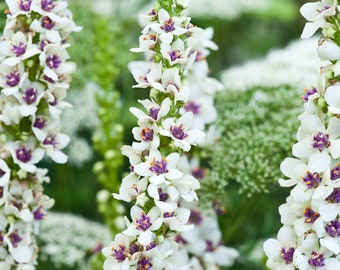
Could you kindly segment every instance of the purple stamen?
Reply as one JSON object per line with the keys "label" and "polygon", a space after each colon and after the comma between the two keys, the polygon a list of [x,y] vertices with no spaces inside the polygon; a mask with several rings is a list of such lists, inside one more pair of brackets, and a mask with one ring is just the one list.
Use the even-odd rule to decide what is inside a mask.
{"label": "purple stamen", "polygon": [[340,190],[339,188],[335,188],[331,194],[326,198],[326,201],[328,201],[332,203],[340,203]]}
{"label": "purple stamen", "polygon": [[214,246],[213,242],[210,240],[205,240],[206,244],[206,248],[205,251],[210,252],[214,252],[216,248]]}
{"label": "purple stamen", "polygon": [[157,173],[155,174],[159,174],[166,173],[168,171],[167,168],[167,163],[165,159],[160,160],[162,161],[157,161],[156,162],[155,157],[152,162],[150,162],[151,167],[150,168],[149,167],[150,171]]}
{"label": "purple stamen", "polygon": [[29,105],[33,103],[37,100],[37,90],[33,88],[30,88],[26,90],[23,96],[23,98],[27,105]]}
{"label": "purple stamen", "polygon": [[48,12],[52,10],[56,5],[53,1],[54,0],[42,0],[41,3],[41,8],[46,11]]}
{"label": "purple stamen", "polygon": [[34,122],[33,127],[35,127],[39,129],[43,129],[46,125],[47,121],[45,118],[41,117],[37,117],[35,121]]}
{"label": "purple stamen", "polygon": [[199,179],[204,179],[206,175],[206,173],[204,169],[200,167],[198,167],[194,168],[191,172],[191,173],[196,179],[201,180]]}
{"label": "purple stamen", "polygon": [[173,18],[170,18],[166,21],[165,21],[161,27],[161,29],[165,31],[166,33],[171,32],[175,30],[174,23],[172,19]]}
{"label": "purple stamen", "polygon": [[41,26],[46,29],[50,30],[55,26],[55,22],[50,18],[48,16],[44,16],[42,19]]}
{"label": "purple stamen", "polygon": [[201,106],[193,101],[190,101],[186,103],[184,107],[187,112],[191,112],[195,115],[199,114],[200,110],[200,108]]}
{"label": "purple stamen", "polygon": [[308,261],[309,265],[311,265],[313,267],[320,267],[325,266],[325,259],[323,255],[324,254],[318,254],[317,252],[313,251],[311,254],[311,256],[309,260]]}
{"label": "purple stamen", "polygon": [[189,223],[197,225],[200,225],[202,223],[203,219],[200,212],[199,211],[191,210],[190,216],[189,219]]}
{"label": "purple stamen", "polygon": [[20,41],[18,45],[12,44],[12,49],[10,50],[15,53],[16,57],[18,57],[22,55],[26,52],[27,46],[27,45]]}
{"label": "purple stamen", "polygon": [[306,172],[306,176],[303,177],[303,180],[309,189],[316,188],[318,187],[322,179],[319,174],[315,172],[313,174],[308,171]]}
{"label": "purple stamen", "polygon": [[41,220],[45,217],[45,213],[42,207],[40,205],[33,213],[35,221],[36,220]]}
{"label": "purple stamen", "polygon": [[4,176],[6,173],[6,172],[1,169],[0,170],[0,178]]}
{"label": "purple stamen", "polygon": [[175,213],[176,212],[166,212],[164,213],[163,214],[163,218],[167,218],[174,217]]}
{"label": "purple stamen", "polygon": [[136,219],[136,229],[140,230],[145,231],[152,225],[150,219],[150,217],[149,217],[143,212],[140,218]]}
{"label": "purple stamen", "polygon": [[57,69],[60,65],[62,61],[61,60],[58,56],[59,55],[51,54],[53,55],[49,55],[46,60],[46,64],[49,68],[53,69]]}
{"label": "purple stamen", "polygon": [[175,240],[177,243],[185,245],[189,243],[179,234],[178,233],[175,237]]}
{"label": "purple stamen", "polygon": [[131,255],[135,254],[135,253],[140,251],[140,246],[137,244],[136,243],[132,244],[129,248],[129,252]]}
{"label": "purple stamen", "polygon": [[170,57],[171,61],[172,62],[178,59],[182,58],[182,55],[180,51],[178,50],[171,50],[173,51],[169,51],[168,53]]}
{"label": "purple stamen", "polygon": [[16,158],[21,161],[25,163],[31,160],[32,156],[32,149],[26,149],[23,145],[21,148],[17,149],[16,150]]}
{"label": "purple stamen", "polygon": [[320,215],[320,214],[314,211],[310,208],[306,208],[304,211],[304,216],[306,219],[305,218],[305,223],[313,224],[315,221]]}
{"label": "purple stamen", "polygon": [[14,70],[14,71],[6,76],[6,81],[7,85],[11,86],[12,87],[16,86],[20,81],[20,73],[16,70]]}
{"label": "purple stamen", "polygon": [[158,188],[159,200],[163,202],[166,202],[169,197],[169,195],[165,192],[163,192],[161,188]]}
{"label": "purple stamen", "polygon": [[184,134],[183,125],[179,125],[181,126],[172,126],[170,129],[171,134],[176,138],[180,140],[182,140],[188,136],[185,132]]}
{"label": "purple stamen", "polygon": [[305,95],[303,97],[304,101],[307,102],[309,98],[309,96],[310,96],[316,93],[317,91],[318,90],[314,87],[310,89],[305,88],[307,89],[304,89]]}
{"label": "purple stamen", "polygon": [[326,148],[330,146],[329,138],[329,134],[325,134],[322,132],[318,132],[313,138],[314,142],[312,144],[313,148],[315,148],[319,149],[320,152]]}
{"label": "purple stamen", "polygon": [[336,180],[340,178],[340,170],[339,163],[337,166],[332,169],[331,170],[331,174],[330,176],[331,180],[335,181]]}
{"label": "purple stamen", "polygon": [[31,7],[32,0],[20,0],[19,4],[19,8],[23,11],[30,11],[30,7]]}
{"label": "purple stamen", "polygon": [[155,120],[157,120],[159,111],[160,111],[160,108],[151,108],[149,111],[149,116],[153,118]]}
{"label": "purple stamen", "polygon": [[340,222],[338,220],[334,220],[334,221],[329,222],[326,226],[325,228],[328,234],[332,237],[340,236]]}
{"label": "purple stamen", "polygon": [[49,136],[48,136],[44,139],[43,144],[46,145],[52,145],[55,149],[59,143],[56,139],[56,135],[51,135]]}
{"label": "purple stamen", "polygon": [[16,230],[14,231],[9,235],[9,239],[13,246],[13,247],[17,247],[18,244],[22,239],[19,235],[17,231]]}
{"label": "purple stamen", "polygon": [[122,262],[124,261],[126,256],[125,255],[124,253],[126,249],[126,247],[122,245],[119,245],[119,248],[117,249],[112,250],[114,251],[114,255],[116,259],[118,262]]}
{"label": "purple stamen", "polygon": [[156,247],[158,245],[154,242],[151,242],[150,244],[146,246],[146,250],[150,250]]}
{"label": "purple stamen", "polygon": [[141,132],[141,136],[142,140],[148,142],[148,141],[152,141],[153,139],[153,137],[154,133],[152,129],[146,128],[142,128]]}
{"label": "purple stamen", "polygon": [[294,251],[295,253],[295,248],[291,247],[287,247],[287,248],[282,247],[281,250],[281,258],[286,262],[284,263],[288,264],[292,263],[293,259]]}
{"label": "purple stamen", "polygon": [[3,198],[4,192],[4,187],[1,186],[0,189],[0,198]]}
{"label": "purple stamen", "polygon": [[152,264],[147,257],[144,257],[140,259],[137,264],[137,270],[148,270],[152,268]]}

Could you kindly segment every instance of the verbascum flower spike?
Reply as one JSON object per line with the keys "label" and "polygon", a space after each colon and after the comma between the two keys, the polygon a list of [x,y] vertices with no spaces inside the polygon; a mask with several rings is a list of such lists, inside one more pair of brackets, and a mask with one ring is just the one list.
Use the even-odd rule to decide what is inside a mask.
{"label": "verbascum flower spike", "polygon": [[339,172],[340,150],[340,122],[339,118],[340,114],[339,107],[340,93],[338,89],[340,85],[338,67],[340,62],[339,20],[339,12],[340,6],[337,0],[324,0],[305,4],[300,9],[302,15],[308,20],[302,34],[302,39],[312,36],[320,27],[322,32],[318,45],[317,52],[321,60],[329,61],[327,65],[322,67],[318,84],[305,90],[303,97],[304,105],[304,112],[299,116],[300,124],[296,136],[297,141],[292,148],[293,157],[286,158],[281,164],[281,171],[289,179],[280,179],[279,182],[282,187],[292,187],[291,191],[284,204],[279,207],[282,226],[277,235],[277,239],[269,239],[264,244],[264,250],[268,258],[267,265],[270,269],[340,269],[340,247],[339,243],[340,229],[340,211],[338,206],[340,202],[340,176]]}
{"label": "verbascum flower spike", "polygon": [[[207,78],[208,72],[207,63],[203,61],[208,54],[209,49],[215,49],[216,45],[209,40],[212,34],[211,30],[204,30],[192,24],[189,17],[184,16],[182,12],[188,5],[187,1],[162,0],[156,2],[153,9],[141,19],[144,28],[139,39],[139,47],[130,51],[144,53],[146,61],[130,62],[129,67],[137,84],[133,87],[150,90],[149,99],[139,100],[143,108],[130,108],[131,113],[137,118],[137,126],[132,131],[135,141],[130,145],[122,146],[122,154],[128,157],[130,164],[130,172],[122,181],[119,193],[112,195],[117,199],[132,203],[129,217],[125,217],[126,229],[121,233],[117,234],[109,246],[102,250],[106,258],[103,269],[192,269],[193,265],[187,261],[179,260],[176,254],[180,246],[175,236],[180,232],[192,230],[194,226],[189,220],[191,211],[190,205],[198,201],[196,192],[200,185],[198,179],[188,172],[181,170],[181,155],[190,153],[195,147],[203,144],[206,138],[205,127],[215,119],[216,112],[208,95],[220,88],[218,81]],[[193,83],[202,73],[205,80]],[[211,115],[200,118],[197,116],[211,111]],[[205,93],[208,100],[202,102]]]}
{"label": "verbascum flower spike", "polygon": [[14,1],[6,0],[7,6],[7,19],[0,45],[0,121],[1,125],[0,152],[0,243],[1,254],[0,268],[5,270],[14,269],[35,269],[38,249],[35,238],[40,220],[44,219],[47,210],[53,206],[54,200],[44,194],[42,184],[49,181],[46,169],[39,167],[38,163],[46,156],[50,157],[55,163],[63,163],[67,162],[67,156],[61,151],[68,143],[70,139],[66,134],[61,133],[59,116],[64,108],[70,105],[62,100],[65,98],[71,77],[76,67],[74,63],[68,62],[69,56],[67,52],[68,42],[68,37],[71,32],[81,30],[73,22],[71,13],[67,8],[67,1],[39,0],[22,0]]}

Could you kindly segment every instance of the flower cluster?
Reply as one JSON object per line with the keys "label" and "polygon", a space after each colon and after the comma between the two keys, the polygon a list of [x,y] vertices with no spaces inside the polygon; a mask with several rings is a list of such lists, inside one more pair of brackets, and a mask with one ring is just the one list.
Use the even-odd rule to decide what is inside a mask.
{"label": "flower cluster", "polygon": [[338,269],[340,265],[340,214],[338,205],[340,201],[339,163],[340,157],[340,125],[339,114],[340,110],[339,95],[340,86],[338,66],[340,62],[339,17],[340,4],[335,0],[323,0],[317,2],[304,4],[300,10],[302,14],[308,21],[302,34],[303,39],[312,36],[320,27],[322,31],[322,36],[319,41],[317,51],[320,59],[328,61],[327,65],[322,67],[320,79],[316,87],[307,88],[303,97],[305,102],[304,111],[299,117],[301,123],[297,133],[297,143],[293,144],[292,152],[295,158],[286,158],[281,164],[281,171],[289,180],[279,179],[280,186],[293,187],[284,204],[279,207],[281,221],[283,225],[279,231],[276,239],[269,239],[264,244],[264,250],[269,259],[267,264],[270,269]]}
{"label": "flower cluster", "polygon": [[181,158],[197,145],[204,143],[206,138],[204,130],[206,126],[214,121],[216,116],[212,95],[221,87],[217,81],[208,77],[208,66],[205,59],[211,49],[216,49],[216,45],[210,40],[212,33],[211,29],[204,30],[190,23],[190,18],[181,14],[188,5],[187,1],[157,1],[154,9],[142,19],[145,25],[139,40],[139,47],[131,50],[135,52],[144,52],[147,61],[130,62],[130,70],[137,83],[134,87],[150,89],[150,99],[140,100],[143,109],[129,108],[137,118],[138,126],[132,129],[135,142],[130,146],[122,146],[122,153],[129,158],[131,172],[123,180],[118,194],[113,194],[116,199],[134,203],[130,211],[131,220],[125,218],[127,228],[121,233],[116,235],[114,241],[102,251],[107,258],[104,264],[104,269],[178,269],[187,269],[191,267],[189,263],[177,260],[175,254],[180,244],[175,237],[180,232],[192,230],[194,226],[189,220],[191,213],[191,204],[198,200],[196,192],[200,185],[198,180],[203,172],[198,167],[194,174],[188,173],[181,169]]}
{"label": "flower cluster", "polygon": [[47,155],[58,164],[67,162],[67,157],[61,150],[69,143],[69,137],[60,132],[60,123],[59,118],[62,111],[69,104],[63,101],[69,86],[70,75],[75,69],[75,64],[67,61],[69,57],[66,49],[69,45],[67,41],[70,32],[80,30],[74,23],[66,1],[40,0],[27,0],[9,1],[5,0],[8,6],[7,13],[7,19],[0,45],[0,112],[1,133],[0,147],[0,269],[34,269],[34,264],[36,260],[37,250],[34,233],[37,233],[37,223],[45,217],[47,211],[55,202],[43,193],[42,183],[48,181],[47,169],[38,168],[37,163]]}

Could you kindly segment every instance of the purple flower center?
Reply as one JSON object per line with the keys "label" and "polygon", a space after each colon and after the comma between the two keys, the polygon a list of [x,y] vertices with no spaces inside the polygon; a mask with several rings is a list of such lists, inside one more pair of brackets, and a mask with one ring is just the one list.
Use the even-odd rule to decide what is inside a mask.
{"label": "purple flower center", "polygon": [[306,208],[304,211],[304,216],[306,219],[305,218],[305,223],[313,224],[315,221],[320,215],[319,213],[314,211],[310,208]]}
{"label": "purple flower center", "polygon": [[331,194],[326,198],[326,201],[328,201],[332,203],[340,203],[340,190],[339,188],[335,188]]}
{"label": "purple flower center", "polygon": [[324,254],[318,254],[317,252],[313,251],[311,254],[311,256],[309,260],[308,261],[309,265],[311,265],[313,267],[320,267],[325,266],[325,259],[323,255]]}
{"label": "purple flower center", "polygon": [[183,235],[177,234],[175,237],[175,241],[180,244],[184,244],[184,245],[188,243],[182,236]]}
{"label": "purple flower center", "polygon": [[315,172],[313,174],[308,171],[307,170],[305,177],[304,175],[303,180],[309,189],[316,188],[318,187],[322,179],[319,174]]}
{"label": "purple flower center", "polygon": [[340,236],[340,222],[338,220],[334,220],[334,221],[329,222],[326,226],[325,228],[328,234],[332,237]]}
{"label": "purple flower center", "polygon": [[331,170],[331,174],[330,176],[331,180],[335,181],[336,180],[340,178],[340,168],[338,164],[337,166],[332,169]]}
{"label": "purple flower center", "polygon": [[53,79],[45,75],[43,75],[43,79],[52,84],[56,83],[55,82]]}
{"label": "purple flower center", "polygon": [[309,98],[309,96],[310,96],[316,93],[317,91],[318,90],[314,87],[310,89],[305,88],[307,89],[304,90],[305,94],[303,97],[304,101],[307,102]]}
{"label": "purple flower center", "polygon": [[149,116],[153,118],[155,120],[157,120],[159,111],[160,111],[160,108],[151,108],[149,111]]}
{"label": "purple flower center", "polygon": [[171,18],[169,18],[169,19],[165,21],[161,27],[161,29],[165,31],[166,33],[171,32],[175,30],[174,23],[173,19]]}
{"label": "purple flower center", "polygon": [[146,128],[142,128],[141,133],[141,137],[143,141],[152,141],[153,139],[153,135],[154,133],[152,129]]}
{"label": "purple flower center", "polygon": [[150,219],[150,217],[149,217],[143,212],[140,218],[136,219],[136,229],[140,230],[145,231],[152,225]]}
{"label": "purple flower center", "polygon": [[37,117],[35,121],[34,122],[33,126],[39,129],[43,129],[46,125],[47,121],[45,118],[41,117]]}
{"label": "purple flower center", "polygon": [[152,264],[147,257],[144,257],[140,259],[137,264],[137,270],[148,270],[152,268]]}
{"label": "purple flower center", "polygon": [[55,26],[55,22],[50,18],[48,16],[44,16],[42,19],[41,24],[42,27],[46,29],[50,30]]}
{"label": "purple flower center", "polygon": [[147,14],[150,16],[156,16],[157,14],[157,12],[153,9]]}
{"label": "purple flower center", "polygon": [[6,172],[1,169],[0,170],[0,178],[4,176],[6,173]]}
{"label": "purple flower center", "polygon": [[209,240],[205,240],[206,246],[206,247],[205,251],[210,252],[214,252],[216,248],[215,247],[213,243],[213,241]]}
{"label": "purple flower center", "polygon": [[24,146],[18,149],[16,149],[16,158],[21,161],[25,163],[31,160],[32,156],[32,149],[26,149]]}
{"label": "purple flower center", "polygon": [[27,46],[27,45],[20,41],[17,45],[13,44],[12,43],[12,47],[11,51],[15,53],[16,57],[18,57],[22,55],[26,52]]}
{"label": "purple flower center", "polygon": [[9,239],[13,246],[13,247],[17,247],[18,244],[22,239],[19,235],[17,231],[16,230],[14,231],[9,235]]}
{"label": "purple flower center", "polygon": [[201,106],[193,101],[190,101],[186,103],[184,107],[187,112],[191,112],[196,115],[199,114],[200,110],[200,108]]}
{"label": "purple flower center", "polygon": [[200,167],[198,167],[194,168],[191,172],[191,173],[195,178],[199,180],[200,179],[204,179],[205,175],[206,174],[204,169]]}
{"label": "purple flower center", "polygon": [[291,247],[286,248],[282,247],[281,250],[281,258],[286,262],[284,263],[288,264],[292,263],[293,259],[293,255],[295,251],[295,248]]}
{"label": "purple flower center", "polygon": [[319,149],[320,152],[326,148],[330,146],[329,138],[329,134],[326,134],[322,132],[318,132],[313,138],[314,142],[312,144],[313,148],[315,148]]}
{"label": "purple flower center", "polygon": [[37,100],[37,90],[33,88],[28,88],[30,89],[26,89],[25,94],[24,92],[23,98],[27,105],[29,105],[33,103]]}
{"label": "purple flower center", "polygon": [[178,50],[171,50],[173,51],[169,51],[168,53],[170,57],[171,61],[172,62],[178,59],[182,58],[182,55],[180,51]]}
{"label": "purple flower center", "polygon": [[31,7],[32,0],[20,0],[19,4],[19,8],[23,11],[30,11],[30,7]]}
{"label": "purple flower center", "polygon": [[48,103],[48,104],[52,106],[56,106],[58,104],[58,100],[56,96],[54,95],[53,94],[54,100]]}
{"label": "purple flower center", "polygon": [[41,8],[44,10],[49,12],[50,11],[54,8],[56,4],[52,1],[54,0],[42,0],[41,3]]}
{"label": "purple flower center", "polygon": [[188,136],[185,132],[184,134],[183,125],[178,125],[180,126],[172,126],[170,129],[171,134],[176,138],[180,140],[182,140]]}
{"label": "purple flower center", "polygon": [[189,219],[189,223],[197,225],[200,225],[202,223],[203,219],[200,212],[199,211],[191,210]]}
{"label": "purple flower center", "polygon": [[133,254],[140,251],[140,246],[137,244],[136,243],[132,244],[129,248],[129,251],[132,256]]}
{"label": "purple flower center", "polygon": [[169,218],[174,216],[175,214],[175,212],[166,212],[164,213],[163,214],[163,218]]}
{"label": "purple flower center", "polygon": [[158,188],[159,200],[163,202],[166,202],[169,197],[169,195],[160,188]]}
{"label": "purple flower center", "polygon": [[12,87],[16,86],[20,81],[20,73],[16,70],[14,70],[14,71],[6,76],[6,81],[7,85],[11,86]]}
{"label": "purple flower center", "polygon": [[42,207],[40,205],[33,213],[35,221],[36,220],[42,220],[44,218],[45,214],[45,213]]}
{"label": "purple flower center", "polygon": [[62,61],[61,60],[58,56],[59,55],[53,54],[51,55],[49,55],[46,60],[46,64],[49,68],[53,69],[57,69],[60,65]]}
{"label": "purple flower center", "polygon": [[126,249],[126,247],[122,245],[119,245],[119,248],[117,249],[112,250],[114,251],[114,255],[116,259],[118,262],[122,262],[124,261],[126,256],[125,257],[124,253]]}
{"label": "purple flower center", "polygon": [[0,232],[0,245],[2,245],[4,236],[5,235],[4,232]]}
{"label": "purple flower center", "polygon": [[59,143],[56,139],[56,135],[51,135],[49,136],[48,136],[44,139],[43,144],[46,145],[52,145],[55,149]]}
{"label": "purple flower center", "polygon": [[151,242],[150,244],[146,246],[146,250],[150,250],[156,247],[158,245],[154,242]]}
{"label": "purple flower center", "polygon": [[169,171],[167,169],[167,163],[165,159],[163,159],[160,161],[155,160],[155,157],[152,162],[150,162],[151,167],[149,169],[153,172],[157,174],[167,173],[165,172]]}

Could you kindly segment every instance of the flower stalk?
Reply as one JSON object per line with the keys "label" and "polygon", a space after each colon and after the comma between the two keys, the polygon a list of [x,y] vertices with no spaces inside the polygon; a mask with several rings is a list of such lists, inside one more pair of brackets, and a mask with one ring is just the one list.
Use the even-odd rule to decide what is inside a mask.
{"label": "flower stalk", "polygon": [[42,184],[50,181],[47,175],[48,169],[40,168],[38,163],[47,156],[57,163],[63,163],[67,162],[67,156],[61,151],[68,143],[70,139],[67,135],[60,132],[60,117],[62,110],[70,105],[64,101],[71,77],[71,73],[76,69],[75,64],[67,61],[69,57],[66,50],[68,46],[68,37],[71,32],[81,30],[73,22],[71,13],[67,8],[67,1],[39,0],[29,0],[7,1],[7,19],[0,45],[0,97],[1,103],[0,126],[1,130],[0,147],[0,240],[1,258],[0,269],[35,269],[38,250],[35,237],[38,232],[38,224],[46,215],[46,211],[53,206],[54,200],[44,194]]}
{"label": "flower stalk", "polygon": [[310,38],[320,27],[322,32],[317,48],[317,52],[321,60],[329,62],[326,66],[322,66],[318,85],[305,90],[303,97],[304,102],[304,112],[299,116],[300,126],[296,135],[297,142],[291,147],[294,158],[288,157],[281,164],[281,171],[289,179],[280,179],[279,184],[283,187],[292,187],[291,191],[284,204],[279,207],[281,221],[283,225],[279,231],[276,239],[269,239],[264,244],[264,251],[268,257],[267,266],[271,269],[338,269],[340,265],[339,259],[340,253],[339,238],[339,210],[337,205],[340,201],[339,192],[339,184],[340,132],[339,108],[340,86],[338,66],[340,62],[339,17],[340,2],[333,0],[324,0],[305,4],[300,9],[301,13],[308,21],[305,26],[301,38]]}

